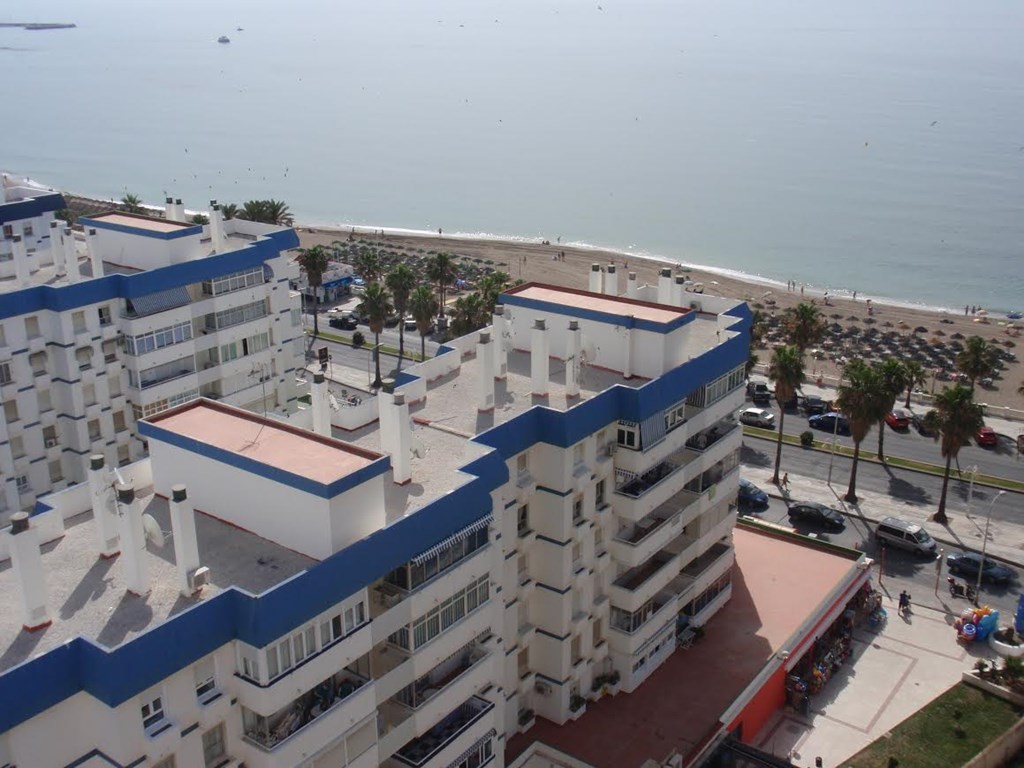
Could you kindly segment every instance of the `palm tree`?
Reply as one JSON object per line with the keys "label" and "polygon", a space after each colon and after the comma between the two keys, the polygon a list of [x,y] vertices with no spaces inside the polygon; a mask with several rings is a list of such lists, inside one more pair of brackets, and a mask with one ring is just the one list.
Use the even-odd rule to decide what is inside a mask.
{"label": "palm tree", "polygon": [[365,286],[362,301],[358,308],[361,314],[365,318],[370,329],[374,333],[375,341],[374,357],[375,363],[375,379],[371,386],[377,388],[382,385],[380,366],[379,336],[392,309],[386,289],[380,283],[372,282]]}
{"label": "palm tree", "polygon": [[839,409],[848,421],[855,447],[848,490],[844,497],[846,501],[853,503],[857,502],[856,489],[856,479],[859,459],[860,445],[869,433],[871,428],[884,414],[884,399],[885,391],[878,370],[868,365],[863,360],[857,359],[847,364],[844,370],[844,377],[848,383],[840,384],[837,399]]}
{"label": "palm tree", "polygon": [[354,268],[360,277],[367,283],[374,282],[379,282],[383,272],[383,264],[379,255],[376,250],[368,249],[359,253],[354,260]]}
{"label": "palm tree", "polygon": [[306,273],[308,284],[313,290],[314,299],[313,303],[314,337],[318,336],[318,317],[319,289],[322,285],[323,274],[329,266],[329,257],[326,248],[322,245],[316,245],[306,249],[300,249],[296,260],[302,271]]}
{"label": "palm tree", "polygon": [[784,404],[790,401],[797,390],[803,382],[805,377],[803,357],[797,347],[792,345],[777,348],[773,354],[767,376],[775,383],[775,396],[780,408],[780,418],[778,430],[774,475],[773,482],[778,485],[781,459],[783,430],[785,413]]}
{"label": "palm tree", "polygon": [[915,360],[908,360],[903,363],[906,374],[906,395],[905,408],[911,408],[911,395],[914,389],[919,386],[923,386],[927,381],[927,371],[921,363]]}
{"label": "palm tree", "polygon": [[229,220],[238,217],[240,210],[237,204],[232,203],[221,204],[221,214],[225,220]]}
{"label": "palm tree", "polygon": [[121,199],[120,203],[124,211],[128,213],[135,214],[143,213],[142,202],[140,197],[132,193],[126,193]]}
{"label": "palm tree", "polygon": [[427,266],[427,276],[438,283],[438,288],[440,317],[444,318],[446,288],[455,278],[456,274],[454,256],[445,252],[439,252],[430,259]]}
{"label": "palm tree", "polygon": [[409,266],[404,263],[398,263],[385,278],[385,285],[391,293],[395,311],[399,318],[399,331],[400,335],[399,352],[399,368],[404,354],[404,344],[405,318],[411,292],[416,287],[417,279],[416,275]]}
{"label": "palm tree", "polygon": [[421,337],[421,358],[425,359],[425,335],[429,332],[438,309],[438,305],[433,292],[429,286],[420,284],[412,292],[409,298],[409,311],[415,319],[418,331]]}
{"label": "palm tree", "polygon": [[282,201],[270,199],[266,200],[249,200],[244,203],[242,209],[234,214],[239,218],[257,222],[282,226],[291,226],[293,218],[286,204]]}
{"label": "palm tree", "polygon": [[957,457],[960,449],[970,441],[984,423],[981,406],[973,402],[973,392],[967,387],[958,384],[952,387],[945,388],[933,401],[934,408],[925,415],[925,421],[940,442],[941,454],[946,460],[941,494],[938,509],[932,520],[945,524],[949,521],[945,511],[947,496],[947,489],[952,461]]}
{"label": "palm tree", "polygon": [[824,338],[827,328],[825,320],[821,313],[816,306],[802,301],[796,307],[786,311],[783,321],[789,343],[797,347],[802,354],[811,346]]}
{"label": "palm tree", "polygon": [[483,318],[484,312],[484,304],[481,296],[477,291],[456,300],[453,306],[452,332],[455,337],[463,336],[482,327],[485,323]]}
{"label": "palm tree", "polygon": [[995,348],[980,336],[972,336],[965,340],[964,348],[957,356],[955,362],[958,370],[969,378],[971,392],[973,393],[977,379],[986,377],[993,372],[995,359]]}
{"label": "palm tree", "polygon": [[907,385],[907,370],[903,362],[896,358],[890,356],[880,364],[875,366],[881,387],[879,392],[881,413],[878,425],[878,457],[880,462],[885,463],[884,453],[885,416],[892,411],[900,394]]}
{"label": "palm tree", "polygon": [[484,276],[479,282],[478,287],[483,305],[483,313],[488,315],[492,313],[500,295],[509,285],[511,278],[506,272],[497,271]]}
{"label": "palm tree", "polygon": [[209,224],[209,219],[206,215],[199,213],[195,213],[190,220],[193,225],[205,225]]}

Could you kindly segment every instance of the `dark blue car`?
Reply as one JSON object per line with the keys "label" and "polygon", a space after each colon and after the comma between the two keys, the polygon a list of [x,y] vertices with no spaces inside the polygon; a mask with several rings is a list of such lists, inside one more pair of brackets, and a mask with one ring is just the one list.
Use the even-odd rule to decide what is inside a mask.
{"label": "dark blue car", "polygon": [[765,492],[748,480],[741,478],[739,481],[738,503],[741,508],[754,509],[762,509],[768,506],[769,498]]}
{"label": "dark blue car", "polygon": [[840,435],[850,435],[850,430],[847,418],[836,412],[829,412],[809,417],[808,422],[812,428],[819,429],[829,432],[834,432]]}

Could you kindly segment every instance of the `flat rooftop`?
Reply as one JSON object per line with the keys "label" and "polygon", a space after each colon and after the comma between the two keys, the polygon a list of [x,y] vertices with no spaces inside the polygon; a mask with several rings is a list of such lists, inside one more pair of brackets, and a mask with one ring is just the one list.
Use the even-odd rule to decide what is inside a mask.
{"label": "flat rooftop", "polygon": [[657,323],[668,323],[690,314],[691,310],[616,296],[605,295],[550,285],[531,283],[520,287],[510,289],[503,294],[565,306],[570,309],[581,309],[621,316],[634,316],[635,318]]}
{"label": "flat rooftop", "polygon": [[687,650],[678,649],[635,692],[588,703],[586,712],[579,720],[560,726],[540,718],[528,733],[508,740],[505,764],[510,764],[534,742],[542,742],[598,768],[638,768],[648,759],[662,760],[674,750],[685,756],[691,753],[715,727],[721,716],[764,667],[855,566],[853,560],[813,545],[738,527],[734,531],[735,561],[730,602],[706,625],[704,639]]}
{"label": "flat rooftop", "polygon": [[[119,558],[99,559],[92,511],[67,519],[64,537],[42,546],[42,557],[53,624],[35,632],[23,631],[17,583],[10,559],[0,562],[0,672],[81,635],[112,649],[194,605],[233,585],[256,595],[315,565],[317,561],[198,511],[195,516],[200,561],[211,568],[211,583],[193,598],[183,598],[177,587],[174,537],[167,535],[162,549],[147,545],[151,590],[145,597],[129,594],[123,578],[123,567]],[[152,489],[140,490],[143,512],[153,515],[163,531],[171,531],[167,500],[152,495]]]}
{"label": "flat rooftop", "polygon": [[243,410],[229,407],[212,401],[199,399],[171,411],[149,418],[149,422],[171,432],[226,451],[238,454],[265,465],[320,483],[328,485],[366,467],[380,458],[381,454],[336,440],[319,436]]}
{"label": "flat rooftop", "polygon": [[179,222],[142,215],[117,212],[110,212],[87,217],[92,220],[158,233],[172,233],[198,226],[190,223]]}

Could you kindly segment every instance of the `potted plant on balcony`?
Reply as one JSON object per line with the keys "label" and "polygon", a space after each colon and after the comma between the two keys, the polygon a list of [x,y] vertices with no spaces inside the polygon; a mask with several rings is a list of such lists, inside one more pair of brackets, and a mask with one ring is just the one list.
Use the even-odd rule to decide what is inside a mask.
{"label": "potted plant on balcony", "polygon": [[573,694],[570,699],[569,710],[570,708],[570,715],[573,720],[577,719],[584,714],[586,701],[583,697],[577,694]]}
{"label": "potted plant on balcony", "polygon": [[613,696],[619,692],[620,674],[617,670],[613,670],[607,677],[607,682],[605,688],[606,692]]}

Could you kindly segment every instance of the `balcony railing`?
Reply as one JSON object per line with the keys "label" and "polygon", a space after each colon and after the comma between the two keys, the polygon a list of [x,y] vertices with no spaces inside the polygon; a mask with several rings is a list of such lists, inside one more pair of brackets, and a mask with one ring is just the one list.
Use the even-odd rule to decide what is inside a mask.
{"label": "balcony railing", "polygon": [[366,678],[346,670],[333,676],[271,716],[267,717],[243,710],[244,738],[265,752],[275,750],[323,715],[337,707],[367,682]]}
{"label": "balcony railing", "polygon": [[614,586],[630,591],[636,590],[668,564],[675,556],[665,552],[659,552],[646,562],[628,570],[621,575],[613,582]]}
{"label": "balcony railing", "polygon": [[629,480],[616,488],[615,493],[633,498],[639,498],[664,481],[683,467],[682,463],[677,463],[666,459],[643,473]]}
{"label": "balcony railing", "polygon": [[489,656],[489,652],[481,641],[475,640],[461,648],[448,660],[444,661],[424,676],[398,694],[397,699],[401,704],[413,710],[418,709],[453,684],[467,672]]}
{"label": "balcony railing", "polygon": [[486,700],[473,696],[420,737],[409,742],[394,755],[394,759],[405,765],[417,768],[427,763],[440,752],[492,709],[494,705]]}
{"label": "balcony railing", "polygon": [[681,511],[678,507],[674,512],[657,511],[634,524],[621,529],[615,536],[616,541],[632,546],[638,545],[665,525],[677,518]]}
{"label": "balcony railing", "polygon": [[638,618],[636,613],[630,615],[614,611],[612,620],[610,624],[611,628],[624,634],[633,635],[645,627],[660,614],[667,605],[675,604],[676,596],[672,591],[664,591],[656,595],[649,610],[645,610],[646,615]]}
{"label": "balcony railing", "polygon": [[721,440],[733,433],[739,426],[735,421],[722,421],[695,435],[686,442],[686,447],[690,450],[697,452],[702,452],[708,449]]}

